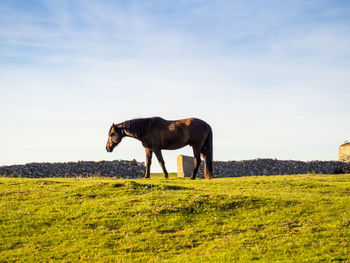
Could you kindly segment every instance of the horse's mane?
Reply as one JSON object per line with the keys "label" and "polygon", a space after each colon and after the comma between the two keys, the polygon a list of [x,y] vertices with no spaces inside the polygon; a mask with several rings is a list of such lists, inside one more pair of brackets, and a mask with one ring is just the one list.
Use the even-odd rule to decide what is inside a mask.
{"label": "horse's mane", "polygon": [[152,120],[152,118],[137,118],[139,119],[134,119],[123,122],[117,125],[117,126],[126,130],[130,133],[134,134],[137,137],[142,137],[150,128]]}

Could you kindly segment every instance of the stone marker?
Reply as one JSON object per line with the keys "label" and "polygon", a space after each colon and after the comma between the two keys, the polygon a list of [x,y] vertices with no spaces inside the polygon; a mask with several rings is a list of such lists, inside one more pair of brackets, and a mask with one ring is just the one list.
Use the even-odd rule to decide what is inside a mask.
{"label": "stone marker", "polygon": [[344,162],[350,162],[350,142],[346,141],[347,142],[343,142],[345,143],[339,147],[339,161]]}
{"label": "stone marker", "polygon": [[177,158],[177,165],[178,177],[190,177],[193,171],[194,167],[194,158],[189,156],[181,155],[180,154]]}

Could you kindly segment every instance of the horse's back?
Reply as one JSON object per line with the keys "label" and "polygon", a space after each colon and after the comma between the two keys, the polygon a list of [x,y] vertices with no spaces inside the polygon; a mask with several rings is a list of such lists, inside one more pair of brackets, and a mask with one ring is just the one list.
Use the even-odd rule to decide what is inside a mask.
{"label": "horse's back", "polygon": [[194,131],[198,130],[205,131],[207,131],[209,127],[210,128],[209,124],[202,120],[197,118],[185,118],[187,119],[178,120],[177,122],[184,124],[186,126],[192,131],[192,130]]}
{"label": "horse's back", "polygon": [[188,138],[192,145],[197,143],[202,144],[207,137],[211,129],[211,127],[204,121],[200,119],[196,118],[185,118],[187,119],[183,119],[176,121],[178,127],[181,126]]}
{"label": "horse's back", "polygon": [[166,120],[162,118],[158,117],[152,117],[152,131],[150,136],[154,139],[151,140],[156,144],[160,144],[159,146],[164,149],[177,149],[182,147],[188,144],[191,145],[202,145],[207,137],[211,129],[209,125],[204,121],[200,119],[196,118],[189,118],[177,120]]}
{"label": "horse's back", "polygon": [[161,128],[166,128],[173,125],[178,126],[185,126],[191,128],[201,128],[210,126],[204,121],[200,119],[196,118],[188,118],[176,120],[167,120],[160,117],[151,117],[153,126]]}

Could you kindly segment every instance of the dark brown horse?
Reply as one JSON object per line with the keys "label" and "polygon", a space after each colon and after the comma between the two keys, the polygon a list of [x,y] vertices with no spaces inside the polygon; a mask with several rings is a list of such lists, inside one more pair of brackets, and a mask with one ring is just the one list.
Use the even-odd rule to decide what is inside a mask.
{"label": "dark brown horse", "polygon": [[165,178],[168,178],[168,173],[165,167],[161,151],[163,149],[173,150],[181,148],[187,145],[192,146],[194,154],[195,160],[194,164],[195,166],[190,179],[195,179],[201,160],[201,155],[205,162],[205,179],[212,179],[212,164],[213,156],[212,133],[211,127],[205,122],[199,119],[193,118],[171,121],[165,120],[159,117],[148,118],[135,119],[112,125],[109,131],[106,147],[107,152],[112,152],[115,147],[120,143],[123,137],[128,136],[140,140],[146,151],[146,167],[145,178],[150,178],[150,169],[152,157],[152,153],[154,152],[164,173]]}

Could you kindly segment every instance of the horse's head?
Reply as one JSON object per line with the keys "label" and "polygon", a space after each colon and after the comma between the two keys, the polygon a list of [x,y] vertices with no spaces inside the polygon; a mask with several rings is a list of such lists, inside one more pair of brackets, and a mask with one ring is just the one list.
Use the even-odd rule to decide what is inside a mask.
{"label": "horse's head", "polygon": [[108,135],[108,140],[106,146],[107,153],[108,152],[112,152],[115,147],[120,143],[123,137],[121,128],[119,128],[114,124],[113,124],[110,129]]}

